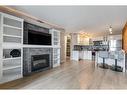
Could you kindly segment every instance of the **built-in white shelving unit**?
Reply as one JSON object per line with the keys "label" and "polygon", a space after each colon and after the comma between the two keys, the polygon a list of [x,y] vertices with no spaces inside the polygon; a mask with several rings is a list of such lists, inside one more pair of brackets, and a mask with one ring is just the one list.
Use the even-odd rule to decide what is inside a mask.
{"label": "built-in white shelving unit", "polygon": [[56,67],[60,65],[60,31],[53,29],[50,30],[50,31],[52,34],[52,39],[53,53],[53,67]]}
{"label": "built-in white shelving unit", "polygon": [[[50,29],[50,33],[52,34],[52,45],[47,45],[49,46],[43,45],[23,45],[23,19],[13,16],[0,12],[0,84],[6,82],[7,82],[18,79],[23,77],[23,48],[52,48],[53,52],[53,67],[59,66],[60,64],[60,31],[55,29]],[[10,54],[12,51],[13,50],[17,49],[20,53],[20,55],[15,57]]]}
{"label": "built-in white shelving unit", "polygon": [[[22,77],[22,71],[23,73],[22,64],[22,57],[23,59],[22,54],[23,36],[23,19],[13,16],[3,13],[0,12],[0,83],[2,83],[14,80]],[[14,51],[14,49],[18,50],[20,53],[20,55],[16,57],[15,57],[11,55],[10,54],[13,49]]]}
{"label": "built-in white shelving unit", "polygon": [[53,48],[53,67],[56,67],[60,65],[60,48]]}

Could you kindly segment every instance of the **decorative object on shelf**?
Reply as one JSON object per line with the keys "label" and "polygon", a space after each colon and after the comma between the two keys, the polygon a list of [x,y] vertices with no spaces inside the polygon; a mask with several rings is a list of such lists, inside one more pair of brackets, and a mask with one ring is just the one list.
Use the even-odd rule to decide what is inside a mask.
{"label": "decorative object on shelf", "polygon": [[14,57],[20,57],[21,55],[21,54],[20,50],[16,49],[13,49],[10,53],[11,56]]}

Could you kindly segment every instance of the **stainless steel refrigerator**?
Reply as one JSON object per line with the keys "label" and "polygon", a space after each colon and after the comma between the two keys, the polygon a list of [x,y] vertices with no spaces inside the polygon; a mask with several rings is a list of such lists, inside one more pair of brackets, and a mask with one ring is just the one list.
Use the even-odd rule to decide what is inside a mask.
{"label": "stainless steel refrigerator", "polygon": [[122,49],[122,40],[110,40],[109,43],[109,50],[112,51],[118,51]]}

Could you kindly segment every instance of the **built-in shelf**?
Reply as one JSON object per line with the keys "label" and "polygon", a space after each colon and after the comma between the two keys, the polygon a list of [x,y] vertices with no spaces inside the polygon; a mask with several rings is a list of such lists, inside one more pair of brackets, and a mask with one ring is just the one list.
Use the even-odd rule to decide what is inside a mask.
{"label": "built-in shelf", "polygon": [[3,35],[3,36],[12,37],[21,38],[21,36],[10,35],[4,34]]}
{"label": "built-in shelf", "polygon": [[17,29],[22,30],[22,28],[17,27],[9,25],[3,24],[3,27],[7,27]]}
{"label": "built-in shelf", "polygon": [[[6,43],[21,43],[22,42],[21,38],[14,37],[10,36],[3,36],[3,42]],[[15,35],[14,34],[14,36],[15,36]]]}
{"label": "built-in shelf", "polygon": [[[0,51],[0,83],[2,83],[14,80],[22,77],[23,76],[22,73],[23,73],[22,70],[23,69],[22,66],[22,62],[23,54],[22,56],[23,49],[22,51],[23,47],[22,49],[23,41],[23,19],[13,16],[3,13],[0,12],[0,29],[2,29],[0,35],[2,39],[0,39],[0,45],[1,43],[0,48],[1,48]],[[15,49],[18,49],[19,50],[21,54],[20,53],[19,57],[12,57],[12,55],[10,55],[11,51]]]}
{"label": "built-in shelf", "polygon": [[55,58],[52,60],[59,60],[61,58],[59,57]]}
{"label": "built-in shelf", "polygon": [[59,43],[59,41],[54,41],[54,43]]}
{"label": "built-in shelf", "polygon": [[1,78],[0,83],[5,83],[6,82],[15,80],[23,77],[21,74],[21,73],[17,74],[7,75],[5,75]]}
{"label": "built-in shelf", "polygon": [[21,57],[13,57],[9,58],[3,58],[3,61],[14,60],[21,59]]}
{"label": "built-in shelf", "polygon": [[53,29],[50,30],[50,31],[52,34],[52,38],[53,52],[53,67],[59,66],[60,64],[60,31]]}
{"label": "built-in shelf", "polygon": [[20,43],[10,43],[4,42],[3,45],[3,49],[14,49],[12,48],[18,49],[22,47],[23,45]]}
{"label": "built-in shelf", "polygon": [[18,66],[8,66],[3,68],[3,70],[6,70],[13,69],[21,67],[21,65],[16,65]]}
{"label": "built-in shelf", "polygon": [[3,70],[3,75],[0,81],[0,83],[2,83],[14,80],[21,78],[22,78],[23,74],[22,76],[21,70],[22,72],[21,67],[18,68],[16,68],[5,70]]}
{"label": "built-in shelf", "polygon": [[53,46],[51,45],[25,45],[24,43],[23,47],[26,48],[53,48]]}
{"label": "built-in shelf", "polygon": [[55,68],[57,66],[60,65],[60,48],[53,48],[53,62]]}

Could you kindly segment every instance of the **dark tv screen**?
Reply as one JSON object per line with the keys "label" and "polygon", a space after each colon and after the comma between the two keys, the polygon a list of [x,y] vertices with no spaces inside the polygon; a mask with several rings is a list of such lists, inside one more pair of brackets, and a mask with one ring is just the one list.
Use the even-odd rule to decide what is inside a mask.
{"label": "dark tv screen", "polygon": [[28,44],[35,45],[51,45],[51,34],[41,32],[41,31],[28,30]]}

